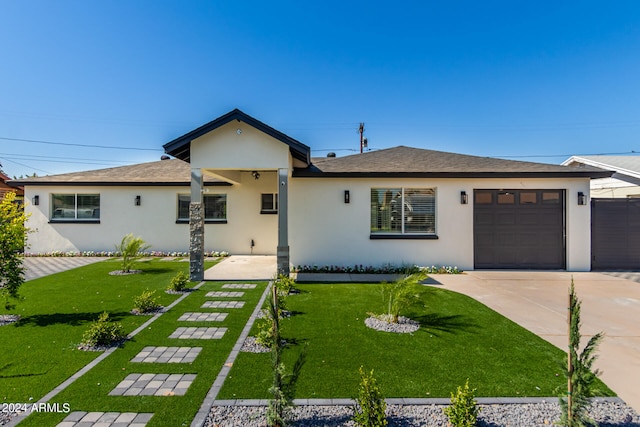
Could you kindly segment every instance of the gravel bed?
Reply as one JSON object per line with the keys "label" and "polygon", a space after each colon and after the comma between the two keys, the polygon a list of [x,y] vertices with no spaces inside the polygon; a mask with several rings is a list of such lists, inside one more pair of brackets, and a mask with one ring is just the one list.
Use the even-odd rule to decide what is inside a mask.
{"label": "gravel bed", "polygon": [[8,315],[0,315],[0,326],[4,326],[9,324],[14,323],[19,321],[21,317],[20,315],[10,315],[6,314]]}
{"label": "gravel bed", "polygon": [[138,274],[142,273],[142,270],[131,270],[127,272],[122,270],[115,270],[108,273],[110,275],[121,276]]}
{"label": "gravel bed", "polygon": [[245,340],[240,350],[241,352],[258,353],[267,353],[271,351],[268,347],[262,345],[257,343],[255,336],[248,336]]}
{"label": "gravel bed", "polygon": [[176,291],[171,289],[167,289],[166,288],[165,293],[172,295],[183,295],[194,291],[196,289],[192,288],[186,288],[181,291]]}
{"label": "gravel bed", "polygon": [[[557,402],[548,403],[479,405],[480,409],[478,427],[534,427],[551,426],[560,419],[560,409]],[[446,427],[449,423],[443,412],[444,405],[387,405],[388,427]],[[309,406],[298,406],[293,409],[292,426],[303,427],[353,427],[357,425],[350,420],[353,413],[350,406]],[[205,423],[205,427],[264,427],[266,423],[265,406],[214,406]],[[634,410],[623,403],[596,400],[591,406],[590,414],[598,423],[600,427],[640,427],[640,417]]]}
{"label": "gravel bed", "polygon": [[138,316],[150,316],[154,315],[158,313],[163,313],[167,311],[167,309],[163,306],[161,306],[153,310],[145,311],[144,312],[134,308],[129,312],[132,314]]}
{"label": "gravel bed", "polygon": [[364,322],[366,326],[372,329],[380,331],[398,333],[413,333],[419,329],[419,322],[410,319],[403,316],[399,316],[398,323],[391,323],[377,318],[372,316],[367,318]]}

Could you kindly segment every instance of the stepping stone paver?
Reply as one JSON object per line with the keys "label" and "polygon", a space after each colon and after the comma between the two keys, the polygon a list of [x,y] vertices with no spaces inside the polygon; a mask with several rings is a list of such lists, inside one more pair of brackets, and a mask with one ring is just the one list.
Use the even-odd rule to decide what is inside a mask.
{"label": "stepping stone paver", "polygon": [[180,321],[206,322],[220,321],[224,321],[229,313],[210,313],[190,312],[186,312],[177,320]]}
{"label": "stepping stone paver", "polygon": [[149,422],[154,413],[139,413],[127,412],[123,413],[113,412],[90,412],[76,411],[68,414],[62,422],[56,425],[59,427],[86,427],[95,426],[106,427],[110,426],[144,427]]}
{"label": "stepping stone paver", "polygon": [[180,396],[185,394],[196,377],[195,374],[160,374],[129,374],[126,378],[113,389],[109,394],[111,396],[135,396],[142,395],[165,396]]}
{"label": "stepping stone paver", "polygon": [[243,301],[207,301],[200,307],[203,308],[241,308],[244,306],[245,302]]}
{"label": "stepping stone paver", "polygon": [[239,283],[233,283],[229,284],[225,284],[221,287],[223,288],[230,289],[252,289],[256,288],[257,284]]}
{"label": "stepping stone paver", "polygon": [[147,346],[136,355],[130,362],[153,363],[192,363],[196,358],[202,349],[201,347],[159,347]]}
{"label": "stepping stone paver", "polygon": [[204,296],[209,297],[216,297],[220,298],[229,297],[242,297],[244,296],[244,292],[231,291],[211,291],[213,292],[209,292]]}
{"label": "stepping stone paver", "polygon": [[209,327],[178,327],[168,338],[183,339],[221,339],[227,331],[227,328]]}

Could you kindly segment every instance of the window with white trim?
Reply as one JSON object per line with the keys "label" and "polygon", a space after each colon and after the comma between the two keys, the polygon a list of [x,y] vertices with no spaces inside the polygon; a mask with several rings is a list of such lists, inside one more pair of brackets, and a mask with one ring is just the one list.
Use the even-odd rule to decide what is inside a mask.
{"label": "window with white trim", "polygon": [[435,189],[431,188],[371,188],[371,235],[435,235]]}
{"label": "window with white trim", "polygon": [[276,214],[278,211],[278,193],[261,193],[261,209],[260,214]]}
{"label": "window with white trim", "polygon": [[[204,218],[206,222],[226,222],[227,216],[227,211],[226,194],[203,194]],[[189,222],[189,215],[190,195],[182,194],[178,194],[178,216],[177,220],[180,222]]]}
{"label": "window with white trim", "polygon": [[77,194],[51,194],[51,221],[75,221],[81,221],[94,222],[100,220],[100,194]]}

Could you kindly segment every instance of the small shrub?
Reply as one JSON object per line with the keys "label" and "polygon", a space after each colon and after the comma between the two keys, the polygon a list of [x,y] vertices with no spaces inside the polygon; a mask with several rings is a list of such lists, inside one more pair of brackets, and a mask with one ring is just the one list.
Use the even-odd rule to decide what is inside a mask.
{"label": "small shrub", "polygon": [[264,317],[257,320],[256,325],[258,329],[258,333],[256,335],[256,343],[268,348],[272,349],[275,343],[272,328],[272,320],[268,314]]}
{"label": "small shrub", "polygon": [[171,279],[170,284],[167,290],[175,291],[176,292],[180,292],[186,289],[186,287],[189,282],[189,277],[185,272],[179,272]]}
{"label": "small shrub", "polygon": [[146,313],[154,311],[161,307],[157,302],[157,297],[154,297],[156,291],[151,291],[147,288],[142,294],[134,298],[134,309],[141,313]]}
{"label": "small shrub", "polygon": [[407,276],[391,283],[382,283],[381,288],[382,297],[386,307],[386,314],[381,316],[375,315],[378,319],[386,321],[390,323],[397,323],[401,313],[410,307],[421,302],[419,295],[414,292],[413,285],[422,281],[427,277],[425,272],[419,272]]}
{"label": "small shrub", "polygon": [[134,237],[132,233],[131,233],[124,236],[120,244],[116,245],[116,251],[119,252],[122,257],[122,271],[128,273],[130,272],[134,262],[136,259],[140,258],[142,252],[150,248],[150,245],[146,244],[144,240],[140,237]]}
{"label": "small shrub", "polygon": [[109,321],[109,315],[107,312],[103,312],[96,321],[93,322],[85,332],[82,339],[82,344],[89,346],[107,346],[115,342],[122,340],[125,336],[123,326],[118,322],[113,322]]}
{"label": "small shrub", "polygon": [[357,399],[357,406],[353,408],[354,412],[352,419],[358,426],[365,427],[382,427],[386,426],[388,422],[385,415],[386,403],[383,397],[380,389],[373,375],[373,370],[367,375],[361,365],[359,372],[361,379],[359,386],[359,391]]}
{"label": "small shrub", "polygon": [[279,275],[276,281],[276,285],[281,296],[285,296],[296,290],[295,284],[295,280],[288,276],[284,275]]}
{"label": "small shrub", "polygon": [[469,389],[469,380],[467,379],[463,388],[458,386],[456,394],[451,393],[451,405],[443,409],[453,427],[472,427],[477,425],[477,418],[479,410],[475,396],[476,389]]}

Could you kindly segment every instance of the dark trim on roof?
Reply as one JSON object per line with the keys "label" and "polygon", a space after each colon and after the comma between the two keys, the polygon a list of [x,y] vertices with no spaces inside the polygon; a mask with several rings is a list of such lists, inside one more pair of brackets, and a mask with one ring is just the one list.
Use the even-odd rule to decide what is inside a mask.
{"label": "dark trim on roof", "polygon": [[235,109],[230,112],[194,130],[163,145],[163,147],[166,153],[179,159],[190,162],[190,147],[191,141],[216,129],[234,120],[241,121],[286,144],[290,147],[291,156],[308,164],[311,164],[310,147],[298,141],[246,114],[238,109]]}
{"label": "dark trim on roof", "polygon": [[[191,183],[189,182],[119,182],[115,181],[107,182],[102,181],[100,182],[91,182],[85,181],[81,182],[65,181],[35,181],[31,182],[26,182],[20,185],[37,186],[94,186],[135,187],[190,187]],[[210,186],[232,186],[233,184],[226,182],[209,182],[211,183],[204,182],[205,187]]]}
{"label": "dark trim on roof", "polygon": [[606,178],[611,176],[611,172],[607,171],[599,172],[575,171],[557,172],[472,172],[380,172],[323,172],[318,170],[304,169],[294,169],[292,176],[295,178],[588,178],[592,179],[601,178]]}

